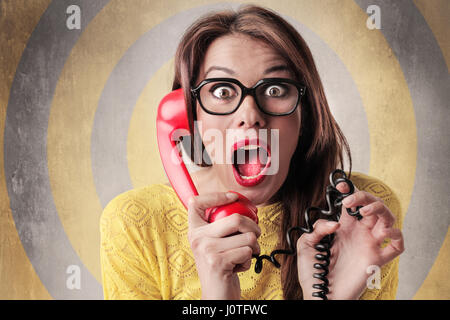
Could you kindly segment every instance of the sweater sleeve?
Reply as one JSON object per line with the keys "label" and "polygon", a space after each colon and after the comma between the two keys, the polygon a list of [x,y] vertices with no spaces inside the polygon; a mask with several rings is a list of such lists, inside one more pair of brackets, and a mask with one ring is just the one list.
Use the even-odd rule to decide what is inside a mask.
{"label": "sweater sleeve", "polygon": [[[372,283],[371,288],[367,288],[360,299],[367,300],[395,300],[398,284],[398,277],[399,257],[397,257],[379,269],[368,270],[368,282]],[[395,218],[394,228],[400,229],[402,228],[403,216],[399,199],[393,191],[385,184],[379,180],[359,173],[352,177],[352,181],[354,182],[358,189],[366,191],[383,200],[385,204],[390,210]],[[389,240],[385,240],[382,246],[386,246]]]}
{"label": "sweater sleeve", "polygon": [[151,253],[144,245],[146,235],[142,233],[142,228],[136,227],[136,222],[141,222],[149,214],[148,210],[128,194],[122,194],[111,201],[104,210],[100,220],[100,229],[101,239],[100,254],[104,299],[108,300],[113,299],[161,299],[160,291],[158,282],[157,271],[155,267],[157,264],[156,256]]}

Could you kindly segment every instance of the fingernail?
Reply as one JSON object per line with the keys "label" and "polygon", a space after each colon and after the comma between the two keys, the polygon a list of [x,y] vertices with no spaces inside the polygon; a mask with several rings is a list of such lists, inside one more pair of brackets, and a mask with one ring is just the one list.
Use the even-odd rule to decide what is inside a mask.
{"label": "fingernail", "polygon": [[370,207],[369,206],[365,206],[359,209],[360,213],[366,213],[370,211]]}
{"label": "fingernail", "polygon": [[347,197],[342,201],[344,205],[348,206],[349,205],[354,201],[354,197],[355,196],[351,195]]}
{"label": "fingernail", "polygon": [[232,200],[236,200],[238,197],[239,196],[235,193],[231,192],[227,192],[226,195],[228,199]]}
{"label": "fingernail", "polygon": [[328,221],[326,224],[327,226],[331,228],[332,227],[333,227],[338,223],[334,221]]}

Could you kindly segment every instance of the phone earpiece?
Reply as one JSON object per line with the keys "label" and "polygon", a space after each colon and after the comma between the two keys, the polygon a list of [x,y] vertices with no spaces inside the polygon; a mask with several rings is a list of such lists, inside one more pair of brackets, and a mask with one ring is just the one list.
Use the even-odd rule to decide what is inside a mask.
{"label": "phone earpiece", "polygon": [[177,147],[177,143],[183,135],[189,135],[189,127],[183,92],[181,88],[166,95],[161,101],[159,105],[156,124],[157,130],[157,138],[159,151],[164,168],[170,182],[176,193],[183,204],[187,209],[187,202],[190,197],[198,194],[194,184],[184,163]]}
{"label": "phone earpiece", "polygon": [[[182,136],[190,135],[187,113],[184,97],[184,93],[182,89],[177,89],[166,95],[159,104],[156,123],[158,147],[162,162],[169,181],[183,205],[187,208],[187,202],[190,197],[198,195],[196,188],[182,159],[177,145],[181,140]],[[206,214],[209,222],[213,222],[217,220],[235,213],[241,214],[250,218],[258,223],[257,208],[246,197],[236,192],[239,196],[238,200],[230,204],[207,209]]]}

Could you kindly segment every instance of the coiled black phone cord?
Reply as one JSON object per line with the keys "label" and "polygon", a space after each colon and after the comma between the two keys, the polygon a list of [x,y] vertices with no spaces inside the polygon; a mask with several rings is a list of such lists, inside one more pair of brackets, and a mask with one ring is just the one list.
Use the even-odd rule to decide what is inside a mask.
{"label": "coiled black phone cord", "polygon": [[[328,207],[328,211],[317,207],[310,207],[306,209],[304,214],[306,227],[295,226],[288,229],[286,237],[289,249],[280,249],[272,251],[271,255],[254,256],[257,260],[255,264],[255,273],[261,273],[264,259],[270,261],[275,267],[280,268],[281,264],[276,260],[275,256],[280,254],[291,255],[296,255],[296,247],[292,240],[292,236],[293,232],[298,232],[300,236],[304,233],[313,233],[313,224],[321,215],[325,216],[328,220],[338,222],[340,218],[342,206],[342,200],[346,197],[354,193],[355,188],[352,182],[347,177],[343,170],[337,169],[329,175],[330,184],[326,188],[326,200]],[[329,283],[327,277],[329,270],[330,259],[331,255],[330,251],[335,237],[335,233],[323,237],[320,242],[315,245],[315,249],[320,252],[314,256],[320,263],[315,263],[314,268],[322,271],[313,274],[313,277],[322,281],[321,283],[313,284],[313,288],[320,291],[313,292],[312,296],[321,298],[326,301],[329,291],[328,287]],[[363,218],[359,212],[360,206],[358,206],[354,212],[349,208],[346,209],[348,214],[359,220]],[[336,188],[339,183],[346,183],[350,190],[346,193],[342,193]],[[310,218],[312,213],[316,213],[314,221]]]}

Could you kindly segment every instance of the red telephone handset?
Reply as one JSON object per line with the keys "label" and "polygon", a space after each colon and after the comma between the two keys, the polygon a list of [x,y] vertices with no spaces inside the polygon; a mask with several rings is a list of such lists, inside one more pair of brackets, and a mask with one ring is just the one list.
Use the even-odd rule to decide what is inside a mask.
{"label": "red telephone handset", "polygon": [[[177,145],[181,136],[190,135],[183,89],[177,89],[166,95],[161,101],[158,109],[156,126],[157,128],[157,138],[160,156],[166,173],[171,184],[176,193],[183,204],[187,209],[187,201],[192,196],[199,195],[178,150]],[[257,208],[244,196],[236,192],[239,196],[238,200],[230,204],[220,206],[213,208],[209,208],[206,212],[206,216],[209,222],[213,222],[221,218],[237,213],[247,216],[258,223],[257,212]]]}

